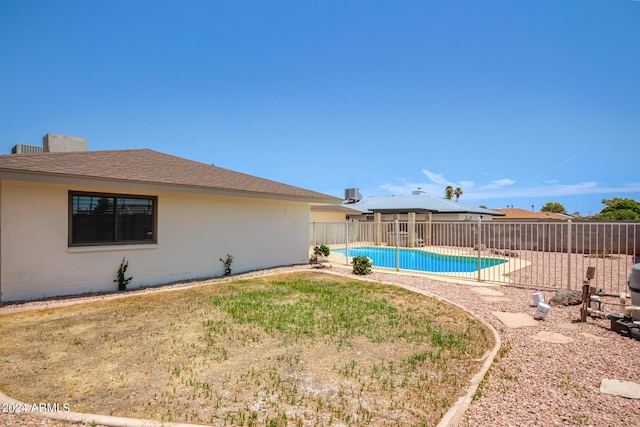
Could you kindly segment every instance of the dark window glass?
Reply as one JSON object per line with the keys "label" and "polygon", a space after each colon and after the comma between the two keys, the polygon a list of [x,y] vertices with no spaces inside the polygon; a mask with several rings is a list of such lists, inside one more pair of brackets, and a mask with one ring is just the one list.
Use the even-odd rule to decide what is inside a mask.
{"label": "dark window glass", "polygon": [[71,233],[70,245],[140,243],[155,242],[155,208],[156,198],[92,194],[77,194],[70,194],[71,211],[70,226]]}
{"label": "dark window glass", "polygon": [[117,198],[118,240],[153,240],[153,201],[148,199],[122,198]]}

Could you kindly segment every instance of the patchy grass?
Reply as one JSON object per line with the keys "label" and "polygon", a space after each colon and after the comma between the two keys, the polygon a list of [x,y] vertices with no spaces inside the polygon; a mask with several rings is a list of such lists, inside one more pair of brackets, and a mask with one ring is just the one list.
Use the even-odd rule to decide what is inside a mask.
{"label": "patchy grass", "polygon": [[493,345],[492,337],[481,324],[459,310],[408,290],[314,272],[308,272],[216,284],[200,287],[0,316],[0,390],[25,402],[67,402],[73,411],[181,422],[243,426],[332,425],[434,425],[466,389],[470,378],[479,368],[481,356]]}

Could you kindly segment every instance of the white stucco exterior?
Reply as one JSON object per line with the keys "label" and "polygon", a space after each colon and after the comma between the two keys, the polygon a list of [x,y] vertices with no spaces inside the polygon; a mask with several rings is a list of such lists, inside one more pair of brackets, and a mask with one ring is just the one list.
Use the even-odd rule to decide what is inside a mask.
{"label": "white stucco exterior", "polygon": [[[182,280],[223,275],[223,264],[218,260],[228,253],[235,257],[232,266],[233,273],[275,266],[306,263],[308,259],[309,204],[303,202],[207,194],[203,192],[186,192],[161,189],[127,187],[123,184],[81,185],[10,180],[0,180],[0,301],[13,301],[79,293],[117,290],[117,284],[113,282],[123,256],[129,263],[128,275],[134,276],[128,288],[161,284]],[[157,196],[157,244],[114,246],[68,247],[69,190],[108,193]]]}
{"label": "white stucco exterior", "polygon": [[330,223],[337,222],[344,223],[346,220],[346,214],[343,212],[311,212],[311,222],[326,223]]}

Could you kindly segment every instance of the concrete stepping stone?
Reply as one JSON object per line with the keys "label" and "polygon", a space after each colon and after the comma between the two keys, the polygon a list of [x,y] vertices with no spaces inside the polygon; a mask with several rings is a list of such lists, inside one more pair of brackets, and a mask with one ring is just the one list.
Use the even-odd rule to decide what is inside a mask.
{"label": "concrete stepping stone", "polygon": [[600,387],[600,393],[610,394],[632,399],[640,399],[640,384],[635,383],[630,381],[622,381],[614,379],[603,378]]}
{"label": "concrete stepping stone", "polygon": [[532,338],[541,341],[550,343],[563,344],[567,344],[573,341],[573,339],[559,333],[554,332],[542,331],[532,336]]}
{"label": "concrete stepping stone", "polygon": [[508,297],[496,296],[483,296],[485,297],[480,297],[480,299],[489,302],[507,302],[512,301],[512,299]]}
{"label": "concrete stepping stone", "polygon": [[504,296],[504,293],[495,290],[482,287],[473,287],[472,286],[471,291],[484,296]]}
{"label": "concrete stepping stone", "polygon": [[568,330],[576,330],[580,328],[579,324],[575,323],[561,323],[557,325],[557,327]]}
{"label": "concrete stepping stone", "polygon": [[514,313],[494,311],[493,310],[492,314],[497,317],[500,321],[508,327],[513,328],[533,327],[538,325],[538,322],[531,316],[525,313]]}

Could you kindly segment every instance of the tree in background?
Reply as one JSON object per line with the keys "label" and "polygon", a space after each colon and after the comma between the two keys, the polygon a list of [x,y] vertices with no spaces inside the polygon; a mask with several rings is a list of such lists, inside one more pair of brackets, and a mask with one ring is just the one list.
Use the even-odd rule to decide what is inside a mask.
{"label": "tree in background", "polygon": [[449,200],[451,200],[453,196],[454,192],[453,187],[451,186],[447,186],[445,189],[445,198]]}
{"label": "tree in background", "polygon": [[456,199],[457,202],[459,198],[463,193],[462,189],[459,187],[457,187],[453,193],[455,195]]}
{"label": "tree in background", "polygon": [[548,202],[541,208],[541,212],[546,212],[557,213],[566,214],[566,210],[564,206],[561,204],[557,202]]}
{"label": "tree in background", "polygon": [[626,199],[615,197],[611,199],[603,199],[601,202],[604,206],[605,204],[605,208],[608,207],[612,206],[619,202],[626,200],[633,200],[631,199]]}
{"label": "tree in background", "polygon": [[593,219],[610,221],[617,220],[636,220],[640,219],[640,203],[632,199],[627,198],[623,199],[619,198],[615,198],[608,200],[603,200],[602,203],[607,206],[598,214],[593,217]]}

